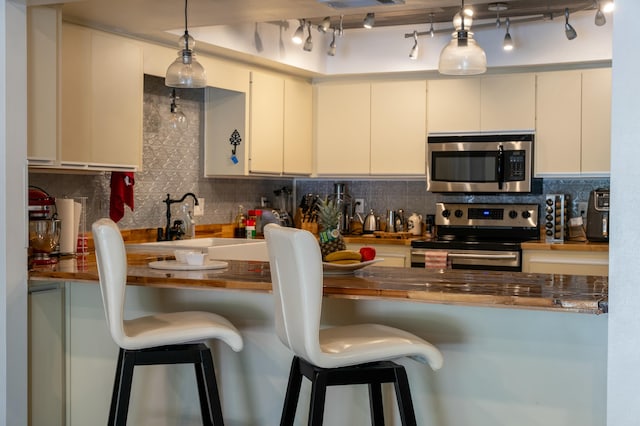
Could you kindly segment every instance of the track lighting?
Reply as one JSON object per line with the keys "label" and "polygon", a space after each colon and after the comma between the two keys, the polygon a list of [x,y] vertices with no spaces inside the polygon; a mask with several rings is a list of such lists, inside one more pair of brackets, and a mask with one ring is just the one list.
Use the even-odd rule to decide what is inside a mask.
{"label": "track lighting", "polygon": [[326,33],[329,29],[331,25],[331,18],[327,16],[323,20],[318,26],[318,31],[324,33]]}
{"label": "track lighting", "polygon": [[601,8],[600,1],[597,1],[597,10],[595,16],[595,25],[600,26],[602,26],[606,24],[606,18]]}
{"label": "track lighting", "polygon": [[308,36],[305,42],[303,49],[308,52],[312,51],[313,46],[311,34],[311,23],[309,22],[307,26],[308,30]]}
{"label": "track lighting", "polygon": [[340,15],[340,18],[338,27],[338,31],[337,35],[341,37],[342,37],[344,32],[343,23],[344,15]]}
{"label": "track lighting", "polygon": [[176,129],[185,129],[188,123],[186,117],[182,111],[176,101],[180,98],[176,94],[175,88],[173,88],[170,97],[171,102],[170,105],[170,109],[171,115],[169,120],[169,124],[171,128]]}
{"label": "track lighting", "polygon": [[452,33],[452,39],[440,54],[438,71],[442,74],[451,75],[469,75],[480,74],[486,72],[486,55],[484,51],[473,38],[473,34],[469,29],[471,25],[471,20],[472,12],[464,7],[464,0],[462,2],[461,13],[457,13],[454,17],[454,26],[457,30]]}
{"label": "track lighting", "polygon": [[170,87],[187,88],[202,88],[206,86],[207,82],[206,73],[203,66],[197,61],[193,52],[195,41],[188,33],[187,16],[187,0],[185,0],[184,14],[185,20],[185,30],[184,34],[179,40],[179,45],[182,49],[178,51],[178,56],[174,62],[168,67],[165,79],[165,85]]}
{"label": "track lighting", "polygon": [[577,33],[575,29],[569,23],[569,19],[570,13],[568,8],[565,8],[564,12],[565,18],[565,34],[568,40],[572,40],[576,38],[577,37]]}
{"label": "track lighting", "polygon": [[506,33],[504,39],[503,46],[503,50],[508,51],[509,51],[513,50],[514,46],[512,38],[509,31],[510,29],[510,19],[507,17],[505,21],[506,29]]}
{"label": "track lighting", "polygon": [[329,46],[327,53],[330,56],[335,56],[337,47],[336,44],[336,29],[333,30],[333,35],[332,40]]}
{"label": "track lighting", "polygon": [[373,28],[373,27],[375,23],[375,14],[370,12],[371,13],[367,13],[366,17],[364,18],[363,25],[364,28],[369,29]]}
{"label": "track lighting", "polygon": [[416,60],[418,56],[419,47],[418,46],[418,35],[417,31],[414,30],[413,35],[414,40],[414,44],[410,51],[409,58],[412,60]]}
{"label": "track lighting", "polygon": [[496,12],[496,28],[498,29],[501,27],[500,12],[507,10],[508,8],[507,4],[502,2],[497,2],[499,3],[490,3],[488,6],[488,10],[494,12]]}
{"label": "track lighting", "polygon": [[305,20],[301,19],[300,21],[299,19],[299,25],[294,34],[292,38],[293,43],[298,44],[302,44],[303,39],[304,35]]}
{"label": "track lighting", "polygon": [[434,13],[430,13],[429,15],[430,19],[430,26],[429,33],[431,38],[433,38],[435,36],[435,32],[433,23]]}

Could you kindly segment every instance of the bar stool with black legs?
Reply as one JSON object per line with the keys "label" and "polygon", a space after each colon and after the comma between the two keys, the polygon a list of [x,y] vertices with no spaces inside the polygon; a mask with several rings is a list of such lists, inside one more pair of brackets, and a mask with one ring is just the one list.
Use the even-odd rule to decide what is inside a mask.
{"label": "bar stool with black legs", "polygon": [[126,426],[134,366],[139,365],[180,364],[194,364],[203,425],[223,426],[223,418],[211,352],[204,341],[211,339],[220,339],[237,352],[243,348],[243,340],[237,329],[226,319],[214,313],[194,311],[155,314],[133,319],[124,319],[124,308],[127,268],[127,259],[123,240],[117,225],[111,219],[100,219],[93,224],[92,228],[102,297],[109,330],[114,341],[120,347],[110,408],[108,425]]}
{"label": "bar stool with black legs", "polygon": [[381,383],[393,383],[403,425],[417,425],[405,368],[391,360],[403,357],[409,357],[427,364],[435,371],[443,365],[442,353],[430,343],[406,331],[378,324],[363,324],[333,327],[320,329],[320,323],[323,289],[323,272],[321,254],[316,237],[308,231],[268,224],[264,231],[269,254],[271,275],[276,306],[275,318],[278,337],[294,354],[280,425],[293,425],[303,375],[311,381],[311,399],[308,425],[322,426],[326,389],[328,385],[367,384],[369,388],[371,420],[374,426],[384,425],[383,407]]}

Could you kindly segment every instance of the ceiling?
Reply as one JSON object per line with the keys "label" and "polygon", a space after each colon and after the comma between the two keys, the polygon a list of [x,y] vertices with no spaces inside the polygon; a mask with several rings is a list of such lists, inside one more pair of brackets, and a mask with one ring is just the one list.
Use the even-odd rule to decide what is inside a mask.
{"label": "ceiling", "polygon": [[[363,18],[368,11],[376,14],[375,26],[388,26],[429,23],[431,12],[435,23],[442,22],[450,23],[454,14],[459,11],[461,4],[460,0],[404,0],[404,4],[394,4],[403,0],[335,0],[331,3],[372,4],[376,6],[334,8],[328,5],[326,0],[189,0],[188,5],[188,27],[208,26],[304,19],[310,20],[315,26],[326,16],[332,17],[332,26],[337,26],[340,14],[344,14],[344,29],[361,28]],[[62,8],[64,20],[149,39],[175,40],[175,36],[167,37],[165,31],[184,28],[184,0],[85,0],[65,2]],[[572,12],[594,8],[595,0],[505,0],[506,10],[500,12],[500,17],[542,16],[546,18],[557,17],[564,20],[563,12],[566,7]],[[495,0],[466,0],[465,5],[472,6],[475,12],[474,19],[497,19],[496,11],[489,11],[489,6],[496,4]]]}

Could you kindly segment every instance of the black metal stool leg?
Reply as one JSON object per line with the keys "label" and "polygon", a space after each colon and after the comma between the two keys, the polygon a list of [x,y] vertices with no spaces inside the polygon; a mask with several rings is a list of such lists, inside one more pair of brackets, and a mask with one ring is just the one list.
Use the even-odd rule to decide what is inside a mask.
{"label": "black metal stool leg", "polygon": [[293,426],[294,423],[296,410],[301,386],[302,378],[300,367],[300,359],[296,356],[294,356],[291,365],[288,384],[285,397],[281,419],[280,426]]}
{"label": "black metal stool leg", "polygon": [[395,387],[396,397],[399,409],[401,420],[401,424],[404,426],[416,426],[416,420],[407,376],[404,367],[398,366],[395,370],[396,379],[394,383]]}
{"label": "black metal stool leg", "polygon": [[116,378],[114,382],[114,390],[112,398],[111,409],[108,422],[108,426],[126,426],[131,389],[133,377],[133,372],[135,364],[135,351],[122,350],[119,356],[118,367],[116,373]]}
{"label": "black metal stool leg", "polygon": [[382,396],[381,383],[369,383],[370,406],[370,410],[371,416],[372,426],[384,426],[384,416]]}
{"label": "black metal stool leg", "polygon": [[[213,362],[212,356],[208,348],[201,350],[202,361],[200,365],[196,364],[196,376],[200,376],[198,384],[203,418],[203,425],[207,425],[224,426],[222,411]],[[198,367],[202,368],[199,371]]]}
{"label": "black metal stool leg", "polygon": [[326,396],[327,376],[324,372],[318,372],[312,380],[311,399],[310,410],[308,422],[308,426],[322,426],[323,420],[325,400]]}

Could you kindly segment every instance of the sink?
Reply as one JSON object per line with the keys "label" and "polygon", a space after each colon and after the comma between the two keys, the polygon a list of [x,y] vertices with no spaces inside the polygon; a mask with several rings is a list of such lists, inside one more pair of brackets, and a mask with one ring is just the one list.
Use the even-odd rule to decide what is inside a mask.
{"label": "sink", "polygon": [[126,249],[128,253],[149,253],[169,255],[173,255],[173,251],[177,249],[198,251],[209,254],[209,259],[216,260],[236,260],[259,261],[269,261],[266,243],[264,240],[260,240],[229,238],[197,238],[181,240],[126,244]]}

